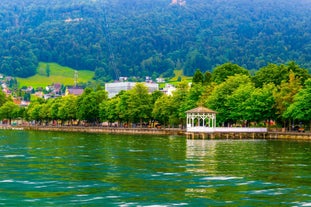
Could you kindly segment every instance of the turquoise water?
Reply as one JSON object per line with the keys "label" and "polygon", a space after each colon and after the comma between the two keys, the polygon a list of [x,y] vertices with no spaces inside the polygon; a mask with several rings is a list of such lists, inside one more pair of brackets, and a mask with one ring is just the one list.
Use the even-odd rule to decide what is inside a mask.
{"label": "turquoise water", "polygon": [[0,131],[0,205],[7,206],[311,206],[311,142],[252,140],[188,140],[183,137],[140,136],[118,135],[103,135],[93,134],[11,131]]}

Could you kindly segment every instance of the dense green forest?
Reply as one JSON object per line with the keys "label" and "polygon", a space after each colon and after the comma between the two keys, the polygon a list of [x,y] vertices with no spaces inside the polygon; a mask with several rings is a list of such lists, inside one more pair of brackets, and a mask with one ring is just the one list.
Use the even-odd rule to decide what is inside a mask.
{"label": "dense green forest", "polygon": [[219,0],[187,0],[185,5],[171,4],[171,0],[19,0],[1,0],[0,5],[0,73],[13,76],[26,77],[34,75],[39,61],[54,62],[77,69],[86,69],[95,71],[95,79],[110,80],[118,76],[134,76],[157,75],[170,76],[174,69],[183,69],[185,75],[192,75],[198,67],[203,71],[210,71],[215,67],[226,62],[232,62],[250,70],[257,70],[269,63],[284,64],[290,61],[294,61],[302,67],[311,70],[311,2],[307,0],[288,1],[284,0],[233,0],[229,1]]}

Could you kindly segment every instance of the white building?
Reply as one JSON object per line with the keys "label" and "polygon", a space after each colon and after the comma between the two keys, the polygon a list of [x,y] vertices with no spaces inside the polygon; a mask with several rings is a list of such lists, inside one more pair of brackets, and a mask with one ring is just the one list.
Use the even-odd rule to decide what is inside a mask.
{"label": "white building", "polygon": [[176,89],[176,87],[170,84],[165,84],[165,86],[162,90],[162,92],[166,94],[167,95],[171,96]]}
{"label": "white building", "polygon": [[[108,93],[108,97],[111,98],[117,95],[120,91],[124,90],[125,91],[132,89],[136,84],[136,82],[118,82],[114,83],[106,83],[105,85],[105,89]],[[158,84],[154,83],[144,83],[148,89],[149,92],[151,93],[157,90],[159,90],[159,88]]]}

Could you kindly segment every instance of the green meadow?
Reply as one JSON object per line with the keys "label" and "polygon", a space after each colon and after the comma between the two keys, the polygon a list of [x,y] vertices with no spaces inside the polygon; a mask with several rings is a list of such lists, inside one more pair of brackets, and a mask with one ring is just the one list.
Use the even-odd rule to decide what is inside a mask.
{"label": "green meadow", "polygon": [[[59,83],[65,85],[74,85],[74,82],[75,70],[71,68],[62,66],[58,64],[54,63],[48,63],[40,62],[38,67],[37,70],[37,74],[31,77],[25,78],[17,78],[18,83],[20,88],[21,87],[26,86],[31,86],[35,88],[40,87],[44,87],[48,85],[50,85],[54,83]],[[85,83],[89,81],[91,81],[94,76],[94,72],[92,71],[82,70],[78,70],[78,77],[77,82],[80,83]],[[47,68],[49,64],[49,71]]]}
{"label": "green meadow", "polygon": [[[166,82],[169,83],[175,86],[176,86],[182,81],[190,82],[192,81],[192,77],[188,76],[184,76],[182,70],[174,70],[174,77],[173,77]],[[164,87],[166,83],[163,83],[159,84],[159,87],[162,88]]]}

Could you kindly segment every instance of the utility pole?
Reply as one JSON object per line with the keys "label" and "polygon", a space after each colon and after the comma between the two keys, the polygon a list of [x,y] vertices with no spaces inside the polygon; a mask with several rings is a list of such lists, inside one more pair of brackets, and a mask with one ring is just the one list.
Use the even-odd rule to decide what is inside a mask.
{"label": "utility pole", "polygon": [[77,87],[78,79],[78,72],[79,71],[75,70],[74,77],[74,87],[76,88]]}

